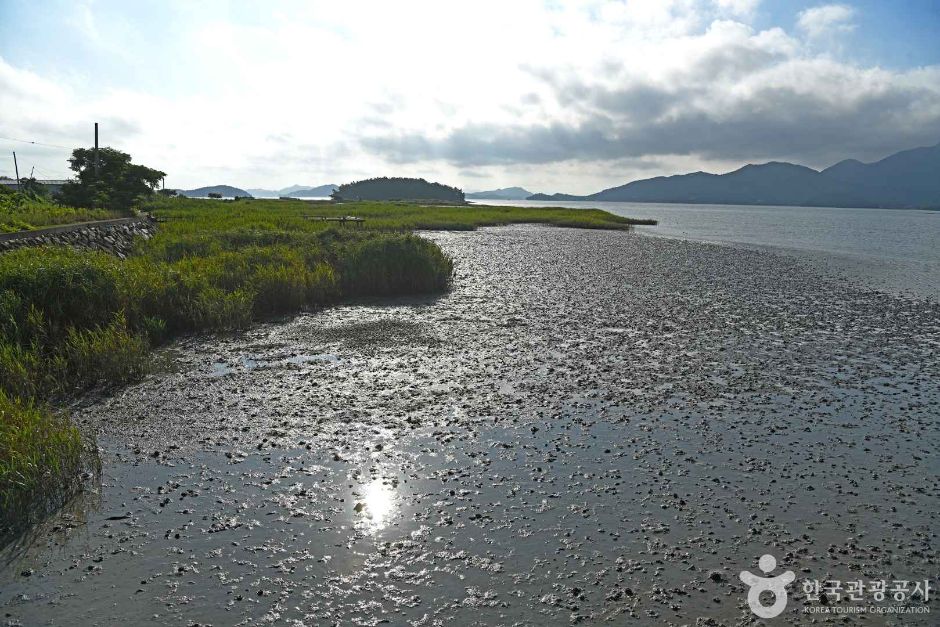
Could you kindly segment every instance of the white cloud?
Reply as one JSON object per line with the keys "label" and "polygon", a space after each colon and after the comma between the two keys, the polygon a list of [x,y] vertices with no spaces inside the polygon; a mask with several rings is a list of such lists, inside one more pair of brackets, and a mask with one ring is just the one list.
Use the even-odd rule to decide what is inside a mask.
{"label": "white cloud", "polygon": [[747,18],[751,17],[760,3],[760,0],[714,0],[715,5],[722,11],[726,12],[736,17]]}
{"label": "white cloud", "polygon": [[816,39],[836,33],[852,31],[855,26],[852,22],[855,12],[852,7],[842,4],[830,4],[811,8],[801,11],[798,15],[797,22],[798,28],[811,38]]}

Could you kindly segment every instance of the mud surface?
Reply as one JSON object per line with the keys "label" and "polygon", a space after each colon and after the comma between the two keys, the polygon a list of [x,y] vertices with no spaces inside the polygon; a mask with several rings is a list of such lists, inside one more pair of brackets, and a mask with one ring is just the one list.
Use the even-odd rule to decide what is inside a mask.
{"label": "mud surface", "polygon": [[[98,496],[75,504],[0,572],[0,613],[9,624],[358,625],[753,624],[738,571],[758,572],[758,557],[768,552],[795,574],[785,623],[826,623],[826,615],[806,616],[801,580],[938,580],[940,316],[939,305],[898,299],[822,276],[793,260],[758,251],[600,231],[518,227],[430,235],[458,260],[454,292],[438,299],[357,304],[258,327],[243,336],[182,341],[161,356],[168,368],[111,398],[79,409],[78,418],[99,431],[106,472]],[[939,610],[932,596],[903,603],[933,609],[932,615],[828,617],[831,622],[857,624],[933,624]]]}

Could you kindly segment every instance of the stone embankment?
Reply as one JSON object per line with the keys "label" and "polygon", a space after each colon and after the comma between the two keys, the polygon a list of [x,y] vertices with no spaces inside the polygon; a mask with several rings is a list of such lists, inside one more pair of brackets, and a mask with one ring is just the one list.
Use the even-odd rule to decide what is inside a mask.
{"label": "stone embankment", "polygon": [[60,226],[30,231],[0,234],[0,253],[19,248],[49,245],[65,245],[83,249],[104,251],[124,259],[130,254],[136,236],[148,239],[154,235],[156,230],[156,222],[150,217],[116,219]]}

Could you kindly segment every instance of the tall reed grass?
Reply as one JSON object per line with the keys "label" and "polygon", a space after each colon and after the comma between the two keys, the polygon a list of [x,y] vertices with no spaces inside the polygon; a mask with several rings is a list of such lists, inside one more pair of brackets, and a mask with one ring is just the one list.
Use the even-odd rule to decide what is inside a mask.
{"label": "tall reed grass", "polygon": [[38,406],[31,401],[13,398],[0,390],[0,541],[11,530],[17,529],[52,509],[62,505],[78,488],[76,477],[94,464],[78,430],[63,413]]}

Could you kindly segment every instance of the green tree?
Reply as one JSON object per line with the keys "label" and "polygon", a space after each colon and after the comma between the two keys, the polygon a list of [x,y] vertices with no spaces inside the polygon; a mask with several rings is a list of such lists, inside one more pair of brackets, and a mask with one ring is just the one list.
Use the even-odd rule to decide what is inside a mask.
{"label": "green tree", "polygon": [[130,209],[140,198],[152,195],[165,173],[145,166],[131,163],[130,155],[115,149],[106,147],[99,149],[99,165],[97,177],[95,170],[95,152],[93,148],[76,148],[69,160],[71,170],[76,171],[76,180],[68,182],[63,186],[58,199],[68,205],[78,207],[99,207],[114,210],[125,211]]}

